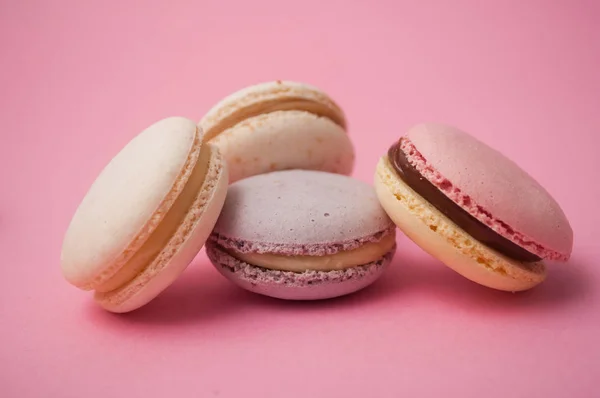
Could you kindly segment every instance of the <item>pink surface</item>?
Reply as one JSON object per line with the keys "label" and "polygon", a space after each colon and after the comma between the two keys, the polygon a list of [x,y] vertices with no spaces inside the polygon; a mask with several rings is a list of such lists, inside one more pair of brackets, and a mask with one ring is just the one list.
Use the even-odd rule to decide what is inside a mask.
{"label": "pink surface", "polygon": [[[281,1],[122,2],[111,8],[102,2],[3,2],[0,6],[1,85],[0,118],[3,124],[0,148],[0,245],[3,255],[0,271],[0,397],[35,397],[180,396],[203,397],[417,397],[596,397],[600,352],[599,247],[597,233],[600,188],[597,183],[600,86],[599,3],[594,1],[396,1],[306,1],[285,6]],[[492,291],[471,283],[435,261],[400,236],[397,256],[385,278],[361,293],[325,303],[288,303],[249,294],[231,285],[210,266],[203,252],[171,289],[144,309],[126,316],[109,315],[91,304],[91,297],[69,286],[60,276],[59,257],[62,236],[81,197],[108,159],[136,133],[157,119],[177,114],[198,120],[219,98],[248,84],[278,78],[306,81],[326,89],[345,109],[357,148],[356,177],[371,182],[377,159],[398,136],[420,120],[443,121],[470,130],[515,160],[544,185],[563,207],[575,231],[574,253],[568,265],[550,264],[548,280],[531,292],[513,295]]]}
{"label": "pink surface", "polygon": [[[514,162],[472,135],[452,126],[429,123],[411,128],[402,144],[402,149],[421,174],[474,217],[506,238],[544,259],[567,260],[571,253],[573,241],[573,231],[561,207],[549,193],[532,177]],[[520,146],[519,140],[515,137],[514,146]]]}

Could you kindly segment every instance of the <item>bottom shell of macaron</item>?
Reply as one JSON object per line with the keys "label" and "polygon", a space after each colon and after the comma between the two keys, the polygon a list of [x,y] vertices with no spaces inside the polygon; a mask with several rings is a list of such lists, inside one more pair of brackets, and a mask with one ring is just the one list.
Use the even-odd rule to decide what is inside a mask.
{"label": "bottom shell of macaron", "polygon": [[218,271],[229,280],[238,286],[249,291],[271,297],[289,300],[315,300],[333,298],[350,294],[363,289],[374,283],[382,275],[394,256],[396,249],[395,245],[390,251],[381,258],[371,263],[342,270],[323,271],[309,270],[302,272],[294,272],[268,269],[249,264],[234,257],[226,252],[214,243],[209,241],[206,245],[206,253],[210,260]]}

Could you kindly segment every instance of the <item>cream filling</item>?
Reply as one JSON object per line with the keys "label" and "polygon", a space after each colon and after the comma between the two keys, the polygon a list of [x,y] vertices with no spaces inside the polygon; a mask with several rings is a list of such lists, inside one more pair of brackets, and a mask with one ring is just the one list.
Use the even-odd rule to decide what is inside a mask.
{"label": "cream filling", "polygon": [[181,224],[192,205],[205,180],[206,175],[209,169],[211,154],[211,147],[208,145],[203,145],[196,163],[192,172],[184,188],[167,213],[160,224],[143,245],[121,269],[107,281],[94,289],[98,292],[108,292],[116,289],[124,285],[133,279],[147,267],[165,246]]}
{"label": "cream filling", "polygon": [[369,242],[356,249],[346,251],[342,251],[331,255],[319,256],[311,256],[305,255],[289,256],[266,253],[262,254],[256,253],[234,253],[227,251],[230,255],[249,264],[269,269],[276,270],[296,272],[302,272],[307,270],[328,271],[341,270],[367,264],[380,259],[392,249],[395,243],[395,230],[377,242]]}
{"label": "cream filling", "polygon": [[205,142],[212,139],[224,131],[249,118],[263,114],[279,111],[291,110],[304,111],[329,119],[343,128],[345,123],[342,117],[332,109],[317,102],[300,98],[289,98],[285,99],[274,99],[250,105],[237,111],[215,124],[206,131],[204,137]]}

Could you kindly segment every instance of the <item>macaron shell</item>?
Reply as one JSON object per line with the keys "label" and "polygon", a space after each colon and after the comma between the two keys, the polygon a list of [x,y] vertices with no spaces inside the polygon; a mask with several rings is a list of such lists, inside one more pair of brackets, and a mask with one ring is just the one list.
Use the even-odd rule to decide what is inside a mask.
{"label": "macaron shell", "polygon": [[207,140],[211,140],[223,131],[241,121],[254,116],[279,110],[290,110],[297,109],[299,105],[311,108],[313,112],[328,117],[345,130],[346,124],[345,115],[336,103],[324,92],[314,86],[297,82],[276,80],[278,81],[265,82],[246,87],[225,97],[210,109],[201,120],[199,124],[205,133]]}
{"label": "macaron shell", "polygon": [[375,188],[381,204],[397,226],[414,242],[424,250],[464,277],[481,285],[504,291],[520,291],[530,289],[542,282],[546,275],[544,263],[523,264],[508,258],[490,249],[476,241],[415,192],[396,176],[386,158],[382,158],[378,164],[375,175]]}
{"label": "macaron shell", "polygon": [[122,313],[132,311],[148,303],[173,283],[200,251],[210,234],[219,215],[226,197],[228,182],[227,164],[223,161],[217,147],[213,147],[211,157],[209,169],[204,184],[184,221],[170,240],[168,245],[162,250],[153,263],[134,279],[124,286],[111,292],[95,294],[95,300],[106,310],[117,313]]}
{"label": "macaron shell", "polygon": [[200,151],[201,135],[193,121],[184,118],[172,117],[155,123],[130,141],[109,163],[95,180],[76,211],[65,235],[61,255],[61,268],[66,279],[76,286],[89,289],[109,278],[145,241],[158,225],[187,181]]}
{"label": "macaron shell", "polygon": [[[462,206],[473,215],[502,235],[543,258],[564,259],[568,258],[571,252],[573,243],[573,232],[567,218],[558,204],[542,186],[516,164],[501,153],[459,129],[442,124],[428,123],[415,126],[406,135],[423,157],[429,166],[439,173],[464,195],[469,197],[469,207]],[[535,243],[561,254],[554,256],[536,248]],[[435,178],[431,170],[424,165],[424,176],[430,181]],[[460,194],[454,191],[444,190],[447,195],[456,202],[456,196]],[[529,246],[520,241],[519,235],[533,242]],[[511,236],[511,230],[517,231]]]}
{"label": "macaron shell", "polygon": [[294,169],[320,170],[349,176],[353,170],[355,155],[353,146],[347,134],[341,127],[330,120],[304,111],[277,111],[250,118],[221,133],[211,141],[219,147],[230,167],[230,183],[255,175],[279,170]]}
{"label": "macaron shell", "polygon": [[[351,268],[343,271],[311,271],[302,274],[298,273],[263,269],[240,261],[219,249],[214,243],[209,241],[206,247],[207,255],[216,268],[223,276],[236,285],[251,292],[275,298],[289,300],[317,300],[334,298],[354,293],[368,287],[378,280],[388,267],[394,255],[396,246],[386,255],[377,261],[363,266]],[[316,280],[313,282],[307,282],[302,279]]]}
{"label": "macaron shell", "polygon": [[[257,252],[290,255],[323,255],[356,248],[368,241],[378,241],[395,227],[381,206],[371,184],[346,176],[318,171],[302,170],[287,170],[254,176],[230,185],[224,207],[213,232],[221,245],[227,248],[231,239],[231,248],[237,251]],[[236,242],[246,242],[245,247],[239,247]]]}

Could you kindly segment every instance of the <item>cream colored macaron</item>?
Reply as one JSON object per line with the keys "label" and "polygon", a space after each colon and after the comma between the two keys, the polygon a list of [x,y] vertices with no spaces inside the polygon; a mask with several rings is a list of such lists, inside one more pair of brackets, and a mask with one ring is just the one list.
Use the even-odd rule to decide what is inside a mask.
{"label": "cream colored macaron", "polygon": [[128,143],[108,164],[94,182],[77,209],[65,234],[61,256],[62,273],[68,282],[81,289],[95,291],[94,299],[106,310],[120,313],[134,310],[148,303],[165,289],[180,275],[202,247],[214,226],[225,200],[228,178],[226,165],[217,148],[204,142],[202,132],[193,121],[178,117],[171,117],[157,122],[146,129]]}
{"label": "cream colored macaron", "polygon": [[305,84],[287,81],[273,81],[247,87],[228,96],[208,111],[199,124],[205,132],[205,139],[218,146],[229,166],[230,183],[251,176],[279,170],[294,169],[316,170],[348,175],[353,171],[355,155],[352,143],[346,131],[346,119],[342,110],[327,94],[315,87]]}

